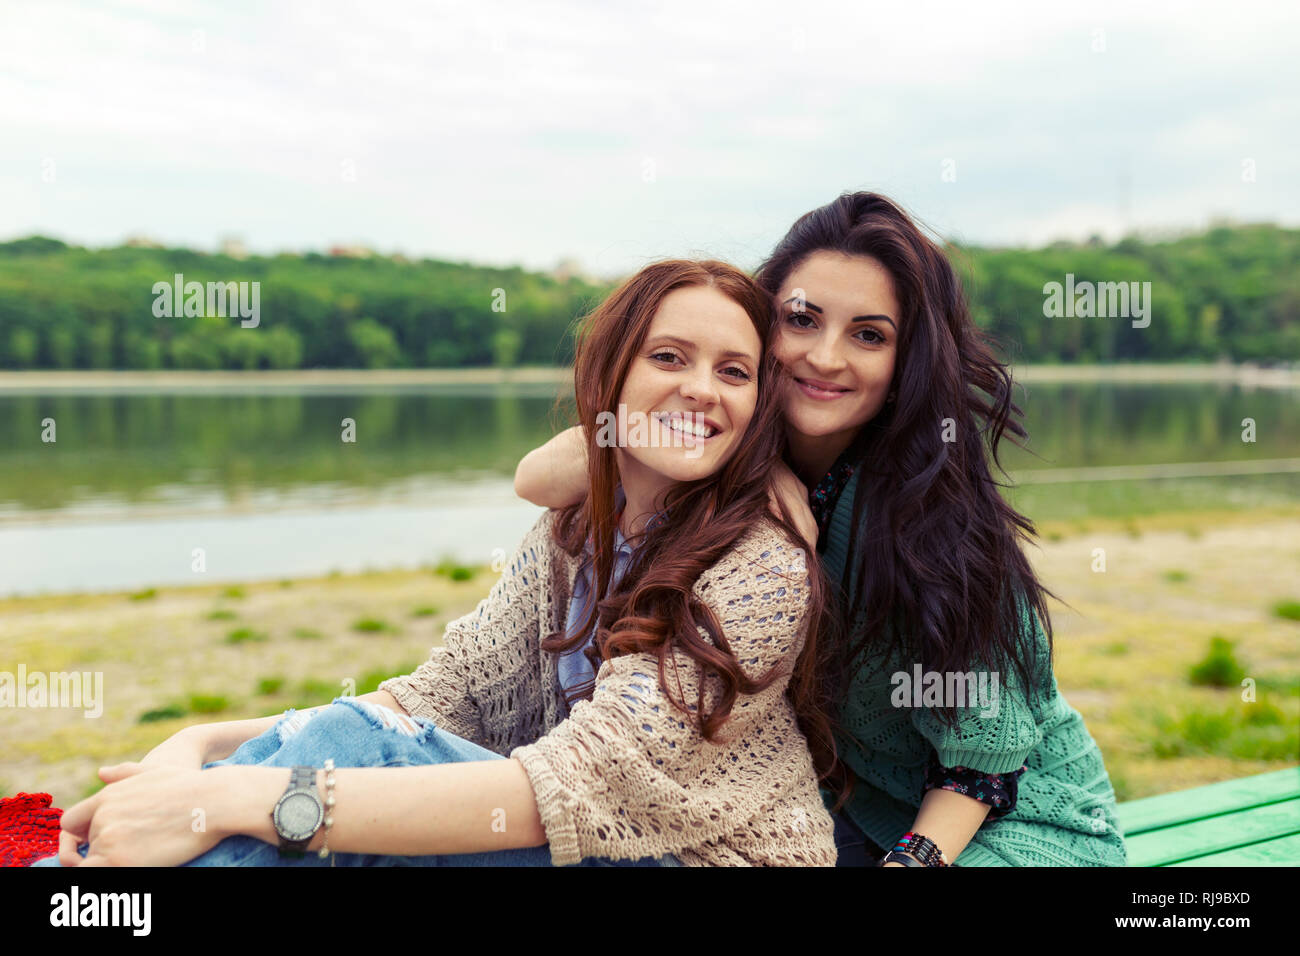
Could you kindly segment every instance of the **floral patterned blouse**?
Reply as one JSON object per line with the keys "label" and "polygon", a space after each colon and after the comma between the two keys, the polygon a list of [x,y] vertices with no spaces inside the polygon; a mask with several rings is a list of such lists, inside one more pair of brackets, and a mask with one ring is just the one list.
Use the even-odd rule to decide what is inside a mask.
{"label": "floral patterned blouse", "polygon": [[[932,749],[922,795],[933,789],[945,789],[965,795],[992,807],[987,818],[991,820],[1005,816],[1013,811],[1016,803],[1018,778],[1027,770],[1027,765],[1013,772],[1004,774],[988,774],[962,766],[944,767],[939,762],[937,754]],[[849,458],[849,448],[835,463],[810,494],[810,506],[819,529],[819,538],[824,540],[834,504],[853,473],[853,466]]]}

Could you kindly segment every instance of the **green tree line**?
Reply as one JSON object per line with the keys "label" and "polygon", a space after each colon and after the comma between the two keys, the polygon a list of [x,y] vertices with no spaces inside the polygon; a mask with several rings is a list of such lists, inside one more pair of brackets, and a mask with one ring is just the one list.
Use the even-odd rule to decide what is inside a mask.
{"label": "green tree line", "polygon": [[[12,369],[215,369],[376,368],[561,365],[572,360],[574,320],[590,311],[612,287],[608,284],[533,272],[430,260],[286,254],[238,259],[184,249],[121,247],[93,250],[37,236],[0,244],[0,367]],[[1129,237],[1117,243],[1058,243],[1038,249],[949,248],[971,296],[975,322],[991,332],[1008,358],[1020,362],[1086,361],[1300,360],[1300,231],[1265,225],[1219,226],[1199,234],[1159,241]],[[1126,318],[1045,316],[1045,284],[1064,283],[1068,273],[1075,283],[1151,282],[1150,325],[1138,329]],[[234,307],[212,309],[208,299],[187,314],[182,300],[160,310],[157,283],[171,286],[177,273],[187,283],[259,283],[258,324],[247,328]]]}

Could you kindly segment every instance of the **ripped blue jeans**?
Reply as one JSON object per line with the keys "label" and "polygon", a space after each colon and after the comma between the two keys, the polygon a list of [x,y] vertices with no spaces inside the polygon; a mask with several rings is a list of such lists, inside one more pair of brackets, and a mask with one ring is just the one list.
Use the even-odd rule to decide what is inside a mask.
{"label": "ripped blue jeans", "polygon": [[[330,705],[304,712],[290,711],[262,735],[245,742],[228,757],[202,765],[204,769],[231,764],[285,767],[302,766],[321,767],[329,756],[338,768],[413,766],[507,758],[441,729],[425,718],[401,715],[385,707],[353,698],[336,698]],[[413,856],[331,852],[332,861],[309,852],[301,858],[281,858],[276,846],[250,835],[236,835],[222,840],[217,846],[182,865],[186,866],[552,866],[549,845],[474,853]],[[649,857],[632,861],[586,858],[578,866],[682,866],[673,854],[657,858]],[[39,860],[32,866],[60,866],[57,855]],[[78,850],[85,857],[85,846]]]}

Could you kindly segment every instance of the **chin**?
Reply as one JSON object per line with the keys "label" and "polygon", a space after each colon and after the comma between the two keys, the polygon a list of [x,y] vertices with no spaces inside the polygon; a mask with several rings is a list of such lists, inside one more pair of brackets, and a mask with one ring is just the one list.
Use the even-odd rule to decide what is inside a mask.
{"label": "chin", "polygon": [[693,482],[707,478],[719,471],[725,459],[715,453],[707,453],[695,458],[685,458],[686,449],[674,449],[675,456],[662,458],[649,464],[662,476],[675,482]]}

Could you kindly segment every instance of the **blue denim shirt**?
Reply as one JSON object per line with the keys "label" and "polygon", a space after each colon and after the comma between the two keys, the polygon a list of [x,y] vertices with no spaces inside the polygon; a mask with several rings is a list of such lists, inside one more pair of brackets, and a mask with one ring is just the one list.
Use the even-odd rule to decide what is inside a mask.
{"label": "blue denim shirt", "polygon": [[[566,619],[566,636],[572,637],[579,631],[589,608],[595,603],[592,595],[594,578],[593,545],[589,538],[584,557],[576,577]],[[558,661],[558,682],[562,693],[587,682],[594,681],[595,673],[584,652],[590,646],[594,630],[586,642],[561,655]],[[615,558],[610,585],[611,590],[616,587],[624,574],[635,550],[634,546],[628,543],[616,524],[615,533]],[[616,490],[616,514],[620,519],[625,505],[625,496],[621,484]],[[663,519],[667,512],[660,511],[651,517],[646,526],[647,532]]]}

